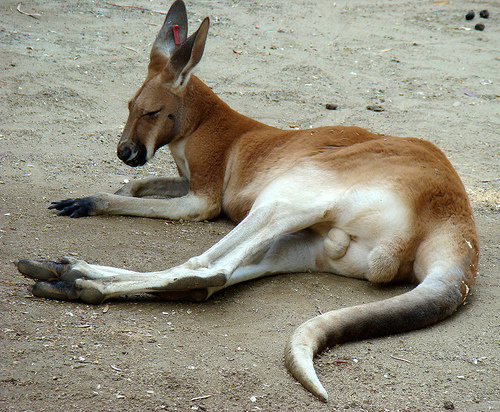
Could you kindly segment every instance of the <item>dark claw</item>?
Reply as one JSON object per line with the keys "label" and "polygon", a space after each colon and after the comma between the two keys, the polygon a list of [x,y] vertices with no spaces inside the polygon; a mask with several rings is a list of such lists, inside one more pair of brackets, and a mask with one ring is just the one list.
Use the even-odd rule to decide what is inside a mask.
{"label": "dark claw", "polygon": [[60,201],[51,202],[51,206],[49,206],[49,209],[55,209],[60,210],[74,203],[75,201],[76,200],[71,198],[69,199],[68,199]]}
{"label": "dark claw", "polygon": [[86,197],[84,198],[70,199],[54,202],[53,201],[49,209],[54,209],[59,211],[58,214],[60,216],[70,216],[71,218],[75,218],[89,216],[94,209],[94,203],[91,197]]}

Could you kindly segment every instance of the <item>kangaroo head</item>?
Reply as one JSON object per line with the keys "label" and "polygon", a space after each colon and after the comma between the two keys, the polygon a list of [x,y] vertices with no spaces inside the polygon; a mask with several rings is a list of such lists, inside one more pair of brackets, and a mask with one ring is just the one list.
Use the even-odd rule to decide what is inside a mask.
{"label": "kangaroo head", "polygon": [[143,165],[152,158],[157,149],[185,135],[191,126],[185,108],[185,92],[191,71],[199,62],[203,53],[209,26],[209,18],[205,18],[196,32],[187,38],[188,25],[185,5],[182,0],[176,0],[172,5],[169,11],[152,47],[146,79],[129,103],[129,115],[117,148],[117,156],[128,165],[133,167]]}

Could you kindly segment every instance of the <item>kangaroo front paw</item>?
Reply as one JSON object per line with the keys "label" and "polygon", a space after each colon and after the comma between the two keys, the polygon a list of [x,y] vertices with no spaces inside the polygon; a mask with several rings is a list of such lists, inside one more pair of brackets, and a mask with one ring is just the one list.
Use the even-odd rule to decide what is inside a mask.
{"label": "kangaroo front paw", "polygon": [[59,211],[58,214],[60,216],[70,216],[71,218],[75,218],[89,216],[95,214],[96,208],[95,202],[92,197],[86,197],[84,198],[70,199],[54,202],[49,207],[49,209],[54,209]]}

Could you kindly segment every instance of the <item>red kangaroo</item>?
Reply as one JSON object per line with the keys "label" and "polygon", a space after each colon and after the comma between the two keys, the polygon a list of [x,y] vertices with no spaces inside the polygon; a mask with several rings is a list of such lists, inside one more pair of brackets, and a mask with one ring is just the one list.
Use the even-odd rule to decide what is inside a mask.
{"label": "red kangaroo", "polygon": [[152,47],[146,79],[129,103],[129,116],[117,149],[118,157],[132,167],[144,165],[161,146],[168,145],[177,165],[179,176],[132,181],[114,194],[101,193],[85,198],[56,202],[50,207],[72,217],[102,214],[127,215],[171,219],[198,220],[213,219],[223,212],[237,224],[232,231],[204,253],[179,266],[156,272],[140,273],[118,268],[95,265],[71,258],[63,258],[60,262],[24,260],[18,262],[18,271],[36,280],[32,293],[46,298],[100,303],[115,296],[139,293],[155,293],[167,299],[206,299],[215,292],[237,283],[273,274],[310,271],[325,272],[382,283],[406,281],[418,284],[414,289],[399,296],[377,302],[332,311],[313,318],[296,328],[285,350],[286,366],[302,385],[323,401],[327,401],[327,393],[318,379],[313,366],[313,357],[324,348],[344,342],[422,328],[448,317],[464,302],[471,290],[476,276],[479,250],[473,214],[463,184],[445,155],[430,142],[413,138],[402,138],[372,133],[357,127],[332,126],[305,130],[280,130],[239,114],[222,101],[201,81],[190,73],[202,58],[210,21],[206,17],[196,32],[188,37],[186,10],[183,1],[177,0],[173,4]]}

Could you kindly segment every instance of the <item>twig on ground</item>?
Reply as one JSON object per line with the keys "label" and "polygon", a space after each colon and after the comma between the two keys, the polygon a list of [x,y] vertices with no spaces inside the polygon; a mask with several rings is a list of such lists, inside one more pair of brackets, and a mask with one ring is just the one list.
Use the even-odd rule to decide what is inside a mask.
{"label": "twig on ground", "polygon": [[22,4],[21,2],[17,5],[16,9],[18,12],[24,15],[31,17],[35,19],[38,19],[38,16],[42,16],[39,14],[34,14],[25,12],[21,10],[21,6]]}
{"label": "twig on ground", "polygon": [[340,364],[345,364],[350,365],[353,364],[349,361],[343,360],[336,360],[335,363]]}
{"label": "twig on ground", "polygon": [[106,1],[104,1],[104,3],[115,7],[126,8],[145,11],[166,15],[168,13],[164,11],[155,10],[138,6],[128,5],[122,5]]}
{"label": "twig on ground", "polygon": [[130,50],[136,53],[138,53],[138,51],[132,48],[127,46],[123,46],[125,49]]}
{"label": "twig on ground", "polygon": [[392,50],[392,48],[388,48],[389,49],[378,50],[380,51],[376,54],[382,54]]}
{"label": "twig on ground", "polygon": [[206,395],[197,397],[191,399],[191,401],[196,401],[206,399],[212,397],[212,395]]}
{"label": "twig on ground", "polygon": [[391,355],[390,356],[391,358],[401,361],[412,364],[414,363],[410,361],[403,358],[398,357]]}

